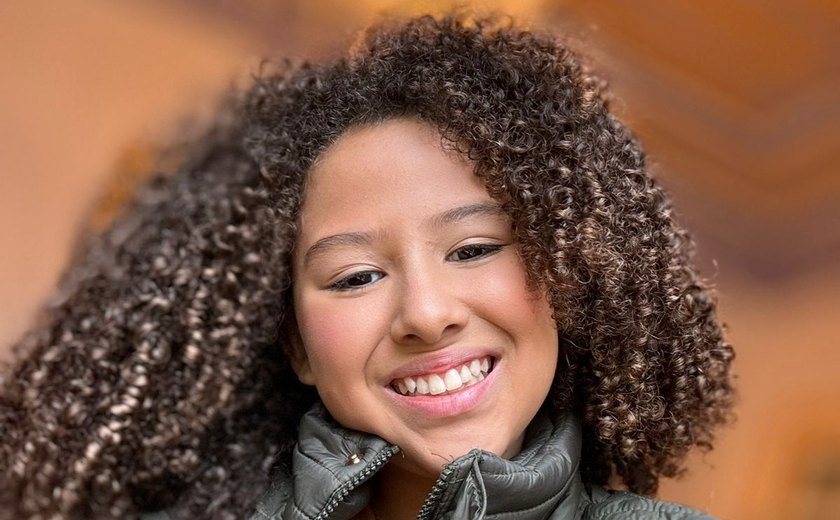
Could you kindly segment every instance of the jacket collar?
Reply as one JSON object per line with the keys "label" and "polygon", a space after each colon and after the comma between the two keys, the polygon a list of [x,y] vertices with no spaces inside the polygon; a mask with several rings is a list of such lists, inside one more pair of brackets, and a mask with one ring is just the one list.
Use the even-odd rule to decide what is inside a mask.
{"label": "jacket collar", "polygon": [[[581,445],[580,427],[574,416],[568,415],[552,422],[545,414],[539,414],[529,427],[521,453],[509,461],[491,453],[475,449],[453,461],[444,468],[418,517],[423,520],[454,519],[478,520],[502,514],[515,519],[579,518],[587,502],[578,470]],[[258,518],[293,520],[347,520],[360,512],[370,500],[372,489],[370,479],[400,449],[378,437],[346,429],[334,422],[320,403],[304,416],[300,425],[299,442],[293,454],[292,476],[276,481],[258,508]]]}
{"label": "jacket collar", "polygon": [[[488,517],[500,517],[520,519],[579,518],[586,504],[584,488],[578,472],[581,444],[580,426],[572,415],[566,415],[553,423],[545,414],[540,414],[532,421],[523,444],[523,450],[509,461],[491,453],[476,449],[450,463],[444,469],[418,518],[479,520]],[[435,495],[439,491],[440,498],[435,505]]]}

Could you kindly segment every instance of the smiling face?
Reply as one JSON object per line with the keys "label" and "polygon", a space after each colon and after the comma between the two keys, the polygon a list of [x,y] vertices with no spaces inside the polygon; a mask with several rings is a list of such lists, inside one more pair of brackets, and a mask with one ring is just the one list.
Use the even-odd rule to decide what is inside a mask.
{"label": "smiling face", "polygon": [[508,458],[519,452],[524,431],[546,397],[554,375],[558,352],[558,339],[550,307],[543,293],[528,291],[525,267],[517,252],[510,221],[473,173],[471,164],[441,147],[439,134],[429,126],[413,120],[399,119],[349,130],[322,155],[310,172],[299,222],[299,232],[293,261],[295,314],[305,355],[297,363],[296,370],[302,382],[315,385],[330,414],[344,427],[372,433],[400,446],[404,456],[393,462],[419,474],[436,476],[443,465],[474,448],[481,448]]}

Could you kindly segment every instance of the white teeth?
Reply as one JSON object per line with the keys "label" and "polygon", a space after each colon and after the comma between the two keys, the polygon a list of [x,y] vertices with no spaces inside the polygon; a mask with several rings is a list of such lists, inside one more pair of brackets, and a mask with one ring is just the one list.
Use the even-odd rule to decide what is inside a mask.
{"label": "white teeth", "polygon": [[444,380],[446,391],[450,391],[455,390],[461,387],[463,383],[460,376],[458,371],[453,368],[448,370],[444,376]]}
{"label": "white teeth", "polygon": [[429,394],[429,386],[427,382],[424,378],[418,377],[416,380],[416,390],[418,394],[424,395]]}
{"label": "white teeth", "polygon": [[438,375],[434,374],[429,377],[429,390],[432,395],[437,395],[446,392],[446,386],[443,380]]}
{"label": "white teeth", "polygon": [[393,382],[394,389],[401,394],[406,396],[417,395],[438,395],[457,390],[463,387],[473,385],[483,380],[490,371],[491,359],[489,356],[480,360],[476,359],[459,367],[450,368],[444,374],[433,374],[426,376],[407,377]]}

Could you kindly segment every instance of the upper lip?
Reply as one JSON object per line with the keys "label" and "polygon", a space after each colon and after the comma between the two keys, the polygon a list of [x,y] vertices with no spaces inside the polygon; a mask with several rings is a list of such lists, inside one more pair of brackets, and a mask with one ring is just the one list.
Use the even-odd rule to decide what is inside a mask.
{"label": "upper lip", "polygon": [[389,377],[388,384],[396,380],[408,377],[420,376],[428,374],[445,372],[447,370],[461,365],[473,359],[479,359],[488,356],[498,359],[499,355],[488,349],[470,349],[456,352],[444,352],[436,353],[420,356],[406,363],[392,373]]}

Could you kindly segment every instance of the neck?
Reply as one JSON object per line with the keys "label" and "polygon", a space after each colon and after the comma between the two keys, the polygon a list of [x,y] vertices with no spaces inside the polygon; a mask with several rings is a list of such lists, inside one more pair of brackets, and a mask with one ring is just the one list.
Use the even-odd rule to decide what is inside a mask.
{"label": "neck", "polygon": [[377,485],[377,490],[371,503],[372,510],[377,519],[410,520],[416,519],[418,513],[435,482],[434,478],[417,474],[395,465],[393,460],[381,470]]}

